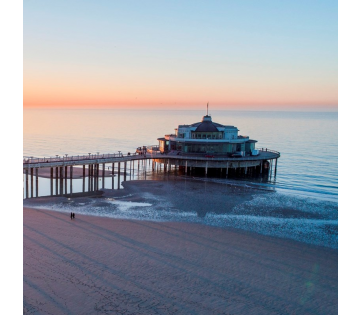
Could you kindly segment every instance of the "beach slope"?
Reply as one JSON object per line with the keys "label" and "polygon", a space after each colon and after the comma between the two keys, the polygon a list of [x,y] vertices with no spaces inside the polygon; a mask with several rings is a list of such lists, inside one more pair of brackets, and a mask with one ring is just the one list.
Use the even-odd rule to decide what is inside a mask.
{"label": "beach slope", "polygon": [[337,262],[338,250],[237,230],[226,229],[185,222],[155,222],[115,219],[77,215],[73,221],[67,213],[24,208],[24,314],[31,314],[200,314],[337,314],[338,267]]}

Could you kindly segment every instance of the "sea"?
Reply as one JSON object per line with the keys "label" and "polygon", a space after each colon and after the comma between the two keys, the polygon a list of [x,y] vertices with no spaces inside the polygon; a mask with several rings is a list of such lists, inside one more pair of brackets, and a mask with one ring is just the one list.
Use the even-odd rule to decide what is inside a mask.
{"label": "sea", "polygon": [[[228,185],[254,187],[253,198],[245,203],[237,205],[234,209],[228,209],[222,213],[207,213],[206,217],[200,219],[191,208],[185,213],[164,210],[161,214],[152,209],[152,203],[135,203],[110,200],[103,200],[119,210],[107,213],[106,206],[102,212],[88,204],[83,207],[77,207],[76,211],[85,214],[144,220],[171,221],[187,221],[227,228],[243,229],[272,236],[288,238],[307,243],[334,248],[338,248],[338,112],[255,111],[215,110],[209,112],[213,121],[221,124],[237,126],[240,135],[246,135],[257,141],[256,148],[266,148],[280,152],[281,156],[278,160],[276,176],[265,182],[256,178],[230,179],[197,177],[192,180],[215,182]],[[49,157],[79,155],[135,152],[137,147],[145,145],[158,145],[157,138],[174,132],[178,125],[199,122],[207,112],[200,110],[147,110],[105,109],[24,109],[23,118],[23,155],[25,159],[31,157],[45,158]],[[269,216],[269,209],[285,208],[290,211],[305,214],[288,217]],[[39,178],[39,196],[50,196],[50,179]],[[151,180],[153,176],[150,167],[145,173],[134,174],[128,180],[146,179]],[[73,210],[70,205],[54,205],[51,210],[69,212]],[[82,179],[73,180],[73,192],[82,191]],[[259,209],[255,215],[241,212],[242,207]],[[111,178],[106,178],[104,185],[107,190],[112,188]],[[262,194],[254,193],[261,188],[271,193]]]}

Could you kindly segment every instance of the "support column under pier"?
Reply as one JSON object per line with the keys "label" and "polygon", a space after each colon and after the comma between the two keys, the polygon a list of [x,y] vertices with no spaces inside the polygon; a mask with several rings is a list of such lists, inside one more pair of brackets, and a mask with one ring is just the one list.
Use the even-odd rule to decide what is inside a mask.
{"label": "support column under pier", "polygon": [[64,171],[64,167],[60,167],[60,196],[63,196],[64,190],[63,192],[63,187]]}
{"label": "support column under pier", "polygon": [[65,168],[65,175],[64,179],[65,185],[65,194],[67,194],[67,166],[63,167]]}
{"label": "support column under pier", "polygon": [[50,193],[52,197],[53,195],[53,167],[51,167],[50,170]]}
{"label": "support column under pier", "polygon": [[103,163],[102,166],[102,189],[104,189],[105,183],[104,184],[105,180],[105,163]]}
{"label": "support column under pier", "polygon": [[91,179],[90,172],[90,165],[88,165],[88,191],[91,191],[91,180],[90,177]]}
{"label": "support column under pier", "polygon": [[36,167],[35,172],[36,176],[35,174],[36,180],[36,194],[35,192],[37,198],[38,196],[38,167],[37,169]]}
{"label": "support column under pier", "polygon": [[99,190],[99,177],[100,171],[99,173],[100,166],[101,165],[97,164],[97,174],[96,172],[97,180],[97,190]]}
{"label": "support column under pier", "polygon": [[72,187],[73,173],[73,166],[70,166],[70,194],[72,194]]}
{"label": "support column under pier", "polygon": [[33,168],[30,169],[30,174],[31,188],[31,198],[33,198]]}
{"label": "support column under pier", "polygon": [[85,165],[83,165],[83,184],[82,191],[85,192]]}
{"label": "support column under pier", "polygon": [[26,199],[29,198],[29,189],[28,174],[29,173],[27,168],[25,171],[25,183],[26,181],[25,186],[26,190],[25,191],[25,197]]}
{"label": "support column under pier", "polygon": [[59,176],[58,167],[56,167],[55,170],[55,188],[56,192],[55,190],[55,195],[58,195],[59,191],[59,182],[58,184]]}
{"label": "support column under pier", "polygon": [[93,190],[96,191],[97,189],[97,178],[96,176],[97,172],[96,168],[97,166],[95,163],[93,166],[93,171],[92,169],[93,175],[93,179],[92,177],[93,185]]}
{"label": "support column under pier", "polygon": [[118,189],[120,189],[120,174],[121,164],[119,161],[118,166],[118,179],[117,177],[118,185]]}
{"label": "support column under pier", "polygon": [[112,189],[114,189],[114,178],[115,172],[114,167],[114,163],[112,163]]}

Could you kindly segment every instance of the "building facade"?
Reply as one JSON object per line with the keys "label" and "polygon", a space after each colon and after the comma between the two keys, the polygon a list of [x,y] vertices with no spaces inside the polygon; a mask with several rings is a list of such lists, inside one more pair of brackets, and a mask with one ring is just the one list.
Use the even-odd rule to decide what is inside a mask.
{"label": "building facade", "polygon": [[180,125],[175,130],[175,134],[166,135],[162,138],[158,138],[160,153],[167,153],[171,151],[176,151],[180,154],[186,154],[190,155],[194,154],[225,155],[238,154],[242,156],[250,155],[254,154],[256,140],[252,140],[247,136],[238,135],[238,128],[234,126],[220,124],[213,122],[211,116],[207,115],[203,117],[202,121],[189,125]]}

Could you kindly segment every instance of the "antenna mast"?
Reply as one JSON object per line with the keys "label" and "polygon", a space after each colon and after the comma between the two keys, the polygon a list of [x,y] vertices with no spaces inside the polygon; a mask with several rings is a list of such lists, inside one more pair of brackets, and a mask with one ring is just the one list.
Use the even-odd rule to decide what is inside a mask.
{"label": "antenna mast", "polygon": [[208,115],[208,104],[210,103],[207,103],[207,117]]}

